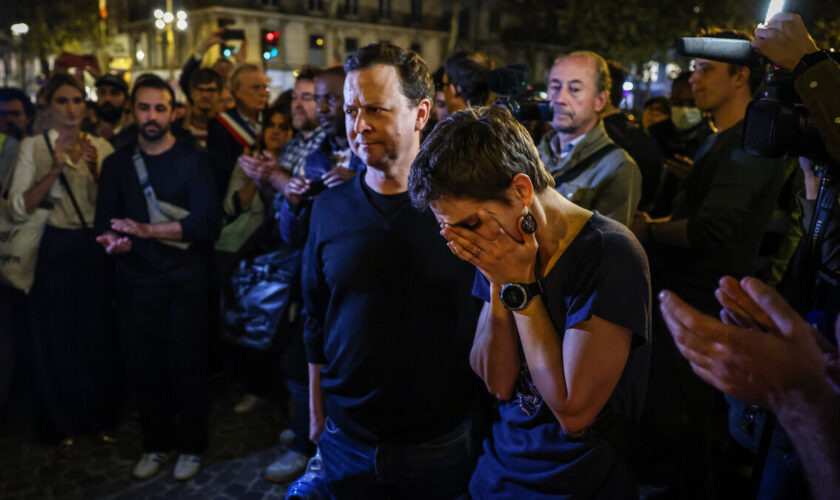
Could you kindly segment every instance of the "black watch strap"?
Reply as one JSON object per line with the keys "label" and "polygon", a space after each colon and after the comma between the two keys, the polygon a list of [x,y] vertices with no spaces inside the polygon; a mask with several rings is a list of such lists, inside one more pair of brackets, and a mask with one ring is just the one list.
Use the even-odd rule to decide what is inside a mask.
{"label": "black watch strap", "polygon": [[824,50],[820,50],[804,55],[795,67],[792,72],[794,79],[798,78],[802,74],[809,68],[825,60],[830,59],[830,57]]}

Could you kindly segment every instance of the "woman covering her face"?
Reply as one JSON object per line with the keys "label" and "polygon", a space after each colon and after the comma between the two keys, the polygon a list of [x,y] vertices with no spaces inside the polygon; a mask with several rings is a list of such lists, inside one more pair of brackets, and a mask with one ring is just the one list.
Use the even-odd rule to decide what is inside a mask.
{"label": "woman covering her face", "polygon": [[648,264],[642,247],[629,230],[617,222],[574,205],[557,192],[525,128],[501,108],[474,108],[456,113],[439,123],[424,143],[412,166],[409,190],[417,208],[430,207],[440,223],[443,242],[457,256],[477,267],[473,295],[484,301],[468,362],[499,402],[499,421],[493,425],[493,439],[486,442],[469,487],[473,498],[638,498],[635,477],[627,457],[641,411],[647,383],[650,324],[650,289]]}

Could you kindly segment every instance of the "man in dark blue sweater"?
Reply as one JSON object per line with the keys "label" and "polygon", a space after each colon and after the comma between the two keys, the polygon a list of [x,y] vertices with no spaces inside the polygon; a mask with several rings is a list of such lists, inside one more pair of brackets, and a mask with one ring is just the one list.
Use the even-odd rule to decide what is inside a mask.
{"label": "man in dark blue sweater", "polygon": [[315,201],[303,263],[305,337],[310,373],[311,438],[318,443],[323,462],[324,477],[332,495],[339,498],[452,498],[465,493],[474,462],[470,431],[478,381],[469,368],[468,356],[478,312],[471,298],[471,271],[441,244],[438,225],[432,213],[412,208],[407,191],[409,168],[419,148],[421,132],[429,117],[433,87],[425,62],[416,54],[383,42],[366,46],[347,61],[344,93],[347,133],[352,150],[368,166],[362,175],[321,194]]}
{"label": "man in dark blue sweater", "polygon": [[135,119],[139,133],[137,143],[124,147],[105,159],[100,179],[95,224],[99,243],[116,258],[117,304],[130,378],[136,396],[144,438],[144,453],[132,472],[136,478],[145,479],[156,474],[172,449],[180,453],[174,472],[175,479],[187,480],[199,471],[201,454],[206,442],[204,388],[206,347],[205,335],[207,264],[211,244],[219,237],[221,214],[208,158],[203,152],[176,140],[170,131],[173,97],[171,88],[159,78],[150,76],[135,86],[132,95]]}

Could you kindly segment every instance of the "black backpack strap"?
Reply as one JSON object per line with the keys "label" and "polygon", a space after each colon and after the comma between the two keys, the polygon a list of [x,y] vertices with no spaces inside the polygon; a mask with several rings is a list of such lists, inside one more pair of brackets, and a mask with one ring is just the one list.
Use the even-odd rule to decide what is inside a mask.
{"label": "black backpack strap", "polygon": [[615,144],[610,142],[582,160],[568,170],[554,177],[556,186],[573,181],[587,169],[592,165],[597,163],[607,155],[612,152],[621,149]]}
{"label": "black backpack strap", "polygon": [[[59,179],[62,185],[69,195],[71,202],[84,229],[89,229],[78,204],[67,180],[63,172],[59,174]],[[53,148],[48,135],[48,131],[44,130],[43,135],[51,157],[53,156]]]}

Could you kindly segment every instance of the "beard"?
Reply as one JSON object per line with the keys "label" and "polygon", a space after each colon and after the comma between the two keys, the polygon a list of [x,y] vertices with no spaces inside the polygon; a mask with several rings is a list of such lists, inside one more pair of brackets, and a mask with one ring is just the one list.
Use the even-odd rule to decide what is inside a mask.
{"label": "beard", "polygon": [[[153,121],[148,121],[139,128],[139,132],[146,140],[151,141],[155,141],[163,137],[169,132],[170,128],[170,123],[163,124]],[[157,130],[152,132],[151,131],[147,131],[147,127],[154,124],[157,128]]]}
{"label": "beard", "polygon": [[122,115],[122,109],[116,107],[109,103],[104,103],[96,108],[97,115],[101,120],[112,124],[116,124],[120,119]]}

